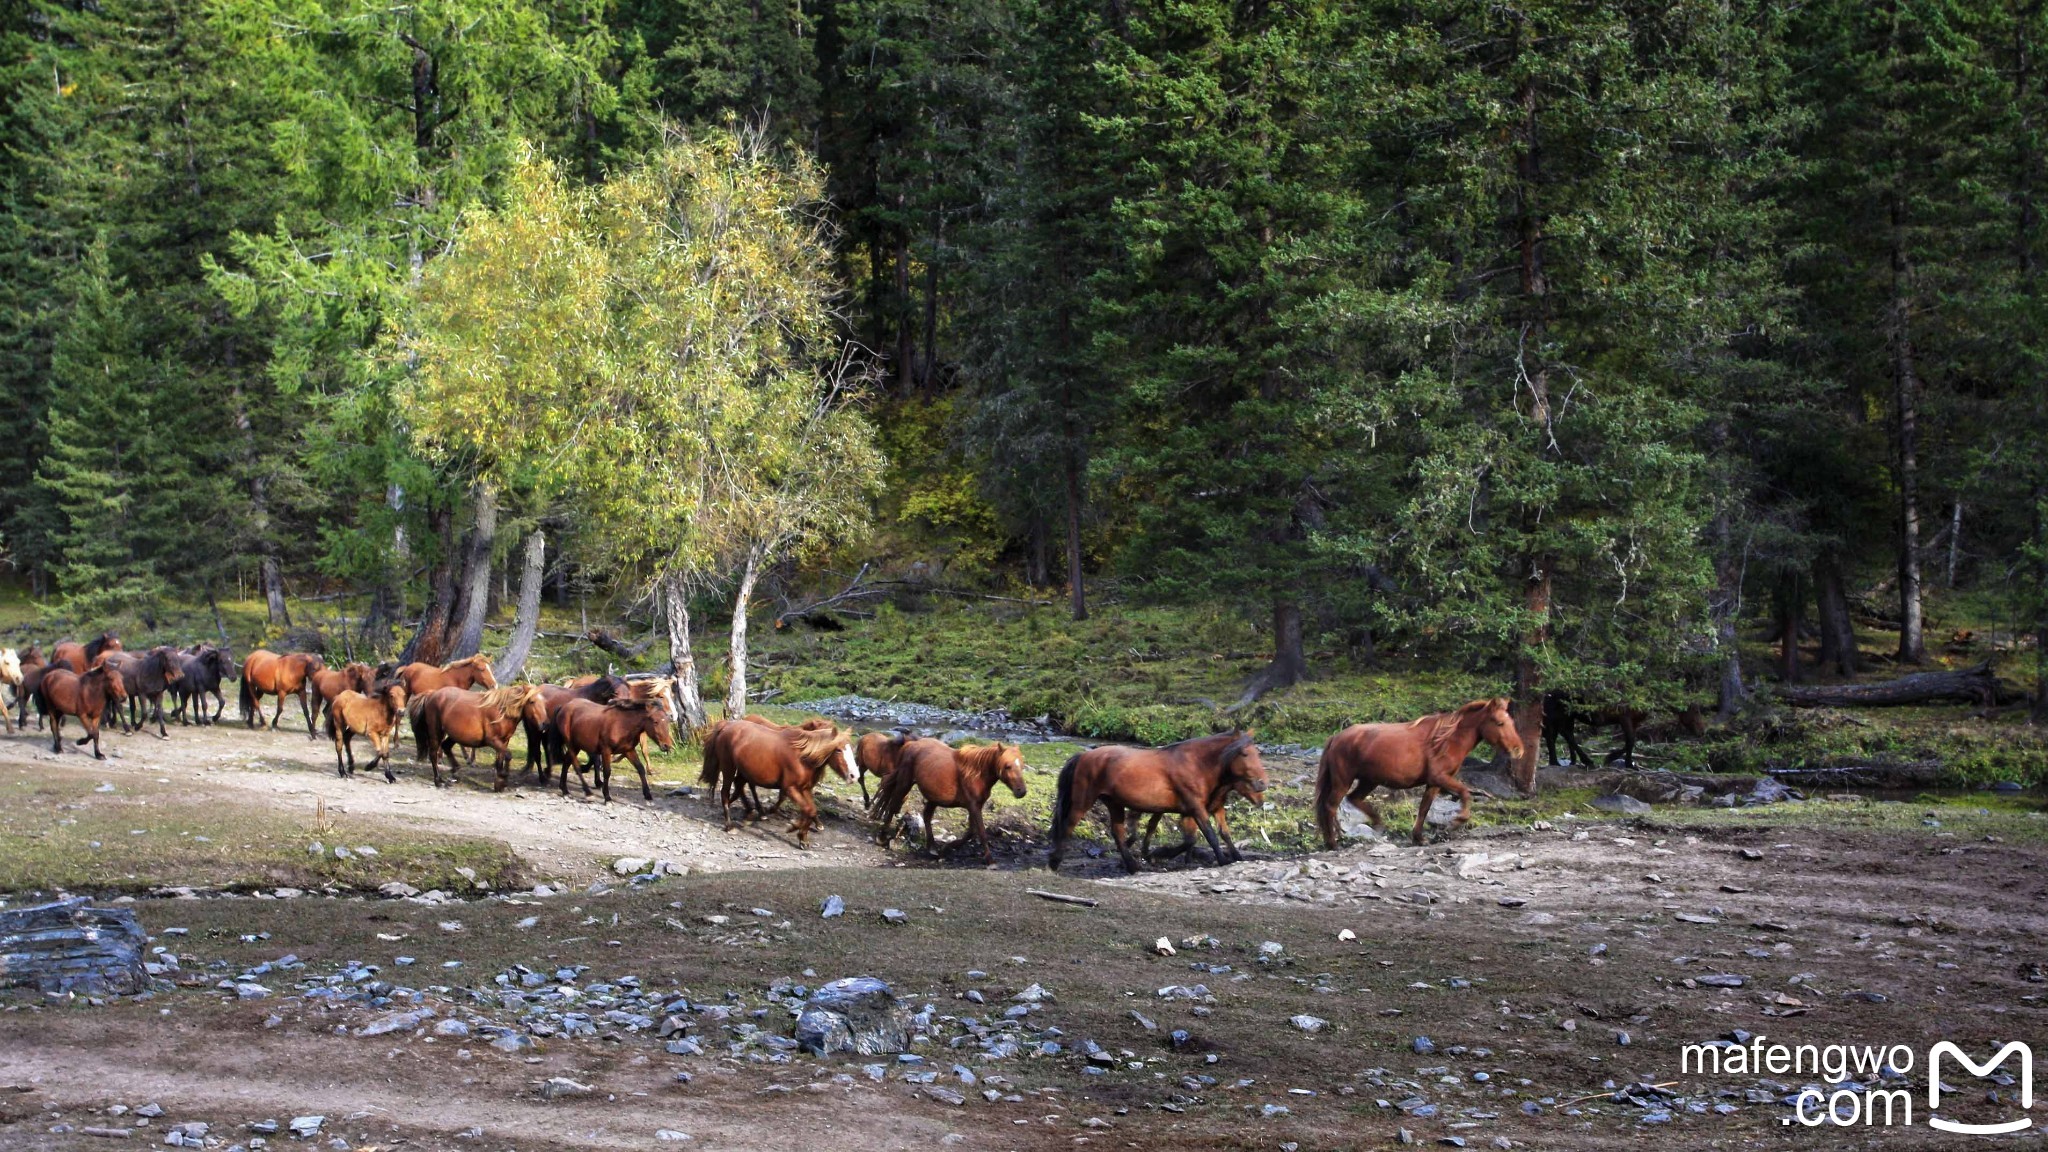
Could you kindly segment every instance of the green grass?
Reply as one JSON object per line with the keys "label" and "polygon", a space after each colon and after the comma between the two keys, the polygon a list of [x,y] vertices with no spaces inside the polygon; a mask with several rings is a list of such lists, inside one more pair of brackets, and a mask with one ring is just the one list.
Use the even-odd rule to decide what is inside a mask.
{"label": "green grass", "polygon": [[[87,776],[45,773],[24,767],[0,774],[0,892],[55,890],[139,893],[170,885],[238,891],[289,887],[305,889],[374,889],[387,881],[402,881],[424,890],[470,891],[476,881],[500,890],[523,882],[522,865],[509,846],[491,840],[435,834],[387,822],[354,818],[324,819],[311,809],[297,815],[188,794],[174,785],[123,775],[109,794]],[[336,858],[335,846],[349,848],[350,857]],[[316,856],[308,850],[317,841],[326,850]],[[356,851],[371,846],[375,856]]]}

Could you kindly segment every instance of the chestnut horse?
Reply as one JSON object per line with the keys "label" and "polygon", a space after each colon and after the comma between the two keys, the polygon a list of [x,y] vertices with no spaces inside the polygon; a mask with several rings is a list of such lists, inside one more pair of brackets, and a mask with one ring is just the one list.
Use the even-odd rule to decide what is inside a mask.
{"label": "chestnut horse", "polygon": [[1262,803],[1268,777],[1251,731],[1218,733],[1158,748],[1104,746],[1084,751],[1069,759],[1059,774],[1053,810],[1049,867],[1056,872],[1067,842],[1079,820],[1100,800],[1108,811],[1111,832],[1127,873],[1140,870],[1129,843],[1127,812],[1178,813],[1194,821],[1219,861],[1224,852],[1211,816],[1217,798],[1234,791],[1256,804]]}
{"label": "chestnut horse", "polygon": [[39,709],[50,718],[53,753],[61,753],[61,734],[63,718],[68,715],[78,716],[86,733],[75,741],[80,746],[91,742],[95,759],[105,759],[99,743],[102,720],[110,704],[118,717],[120,705],[127,697],[118,671],[100,662],[81,675],[66,668],[54,668],[42,677],[37,692]]}
{"label": "chestnut horse", "polygon": [[105,652],[122,650],[122,643],[115,633],[108,631],[83,644],[69,640],[57,642],[52,649],[51,664],[66,666],[75,673],[83,673]]}
{"label": "chestnut horse", "polygon": [[372,695],[376,682],[375,670],[366,663],[351,662],[338,669],[321,668],[311,673],[311,685],[320,702],[316,707],[316,714],[326,717],[334,701],[342,692],[351,691],[364,696]]}
{"label": "chestnut horse", "polygon": [[[644,800],[653,801],[647,766],[640,750],[642,736],[651,737],[664,753],[673,750],[672,728],[665,704],[660,699],[636,699],[628,697],[602,703],[579,699],[567,700],[549,721],[563,750],[561,794],[567,796],[567,776],[578,755],[583,755],[596,773],[605,802],[611,802],[610,783],[613,759],[624,756],[639,772]],[[589,796],[590,786],[584,782],[584,794]]]}
{"label": "chestnut horse", "polygon": [[[778,793],[775,803],[770,806],[763,806],[757,787],[749,785],[741,796],[744,814],[750,819],[757,819],[780,811],[787,796],[783,793]],[[821,731],[836,731],[836,725],[828,719],[821,717],[811,717],[792,725],[784,725],[763,715],[750,713],[741,717],[744,721],[776,730],[788,727],[793,727]]]}
{"label": "chestnut horse", "polygon": [[1533,780],[1534,762],[1521,769],[1524,748],[1510,711],[1509,698],[1474,700],[1453,711],[1427,715],[1408,723],[1357,724],[1345,729],[1327,741],[1319,764],[1315,817],[1327,848],[1338,847],[1338,807],[1347,800],[1366,815],[1375,829],[1385,828],[1381,813],[1367,798],[1379,786],[1397,789],[1423,787],[1411,842],[1422,845],[1429,812],[1441,790],[1459,796],[1462,809],[1450,826],[1454,829],[1470,820],[1471,791],[1457,776],[1465,758],[1482,741],[1507,754],[1516,765],[1514,782],[1526,792]]}
{"label": "chestnut horse", "polygon": [[889,734],[871,731],[860,735],[855,747],[855,760],[865,808],[873,809],[873,802],[868,793],[866,778],[871,774],[877,778],[878,784],[886,781],[895,769],[900,752],[910,739],[907,733],[900,732]]}
{"label": "chestnut horse", "polygon": [[540,724],[545,722],[540,690],[533,685],[517,684],[476,694],[459,687],[440,687],[414,703],[410,711],[418,756],[432,765],[436,787],[441,785],[440,756],[449,755],[451,784],[460,770],[453,757],[456,746],[469,748],[490,747],[496,755],[494,791],[503,792],[508,782],[510,736],[524,723]]}
{"label": "chestnut horse", "polygon": [[885,850],[893,839],[899,813],[914,787],[924,798],[925,853],[935,854],[934,814],[939,807],[966,809],[970,833],[980,845],[985,863],[994,863],[982,811],[998,780],[1020,799],[1026,792],[1020,748],[1002,744],[956,748],[934,739],[922,738],[901,744],[893,772],[884,779],[872,808],[881,825],[878,841]]}
{"label": "chestnut horse", "polygon": [[[200,643],[179,656],[181,679],[173,685],[172,691],[176,701],[173,713],[183,723],[212,724],[218,722],[226,704],[220,686],[224,680],[233,679],[237,674],[231,648]],[[216,705],[209,716],[203,699],[209,695],[214,699]],[[188,720],[186,713],[189,705],[193,717]]]}
{"label": "chestnut horse", "polygon": [[158,646],[142,654],[113,650],[105,654],[104,661],[120,675],[127,696],[129,715],[122,731],[140,731],[147,721],[142,714],[145,703],[153,710],[161,739],[168,736],[162,698],[183,676],[180,654],[171,646]]}
{"label": "chestnut horse", "polygon": [[498,687],[489,659],[480,653],[440,666],[417,662],[404,665],[397,669],[396,676],[403,682],[412,696],[418,699],[439,688],[452,687],[467,690],[480,686],[486,690]]}
{"label": "chestnut horse", "polygon": [[351,740],[358,734],[370,738],[375,755],[370,768],[382,766],[386,782],[396,783],[388,762],[391,744],[400,719],[404,716],[407,692],[402,682],[394,680],[372,688],[368,693],[345,688],[326,703],[326,727],[335,744],[338,775],[351,779],[356,769]]}
{"label": "chestnut horse", "polygon": [[807,849],[810,831],[820,825],[813,792],[828,763],[834,763],[849,782],[853,779],[849,738],[842,731],[797,727],[772,728],[742,720],[713,724],[704,741],[704,769],[699,783],[717,786],[727,832],[736,827],[731,814],[732,796],[748,784],[782,789],[797,805],[798,815],[789,830],[797,834],[799,846]]}
{"label": "chestnut horse", "polygon": [[[23,668],[21,655],[11,648],[0,649],[0,684],[9,685],[13,689],[17,704],[21,698],[23,679]],[[12,733],[16,727],[11,707],[0,711],[0,720],[4,720],[7,732]]]}
{"label": "chestnut horse", "polygon": [[310,702],[312,674],[324,667],[324,660],[316,654],[304,653],[278,654],[265,649],[256,649],[244,661],[240,691],[240,705],[245,724],[252,728],[261,726],[261,703],[266,695],[278,696],[276,709],[268,725],[271,731],[277,730],[286,696],[298,695],[310,740],[318,738]]}
{"label": "chestnut horse", "polygon": [[[29,703],[35,696],[41,678],[50,667],[38,646],[31,644],[20,650],[18,657],[21,680],[15,684],[14,714],[14,726],[23,728],[27,725]],[[37,716],[37,726],[42,727],[42,713],[39,706]]]}

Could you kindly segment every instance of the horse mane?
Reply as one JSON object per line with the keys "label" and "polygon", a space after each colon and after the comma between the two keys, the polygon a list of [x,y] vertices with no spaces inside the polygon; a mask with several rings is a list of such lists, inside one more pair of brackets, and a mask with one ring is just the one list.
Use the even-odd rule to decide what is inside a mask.
{"label": "horse mane", "polygon": [[954,749],[956,760],[964,770],[979,775],[986,775],[992,778],[998,773],[1005,746],[999,742],[995,744],[969,746]]}
{"label": "horse mane", "polygon": [[836,730],[812,729],[792,726],[769,730],[782,737],[807,765],[814,761],[822,762],[829,754],[834,742],[843,739],[843,735]]}
{"label": "horse mane", "polygon": [[488,659],[484,654],[479,652],[469,657],[450,662],[442,666],[442,671],[451,671],[461,667],[470,666],[488,665]]}
{"label": "horse mane", "polygon": [[1452,737],[1469,715],[1491,707],[1494,700],[1490,698],[1467,702],[1454,710],[1422,717],[1413,723],[1418,724],[1432,720],[1436,721],[1425,741],[1426,754],[1432,759],[1444,752]]}
{"label": "horse mane", "polygon": [[527,695],[537,689],[525,684],[511,684],[480,693],[479,708],[496,713],[501,718],[515,716],[523,709]]}

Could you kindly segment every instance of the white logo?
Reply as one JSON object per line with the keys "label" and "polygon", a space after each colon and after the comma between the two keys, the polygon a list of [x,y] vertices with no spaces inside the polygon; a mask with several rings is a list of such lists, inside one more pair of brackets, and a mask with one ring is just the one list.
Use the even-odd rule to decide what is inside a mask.
{"label": "white logo", "polygon": [[[2009,1042],[1981,1065],[1950,1041],[1942,1041],[1932,1047],[1928,1056],[1929,1101],[1930,1113],[1941,1106],[1941,1059],[1944,1054],[1951,1056],[1977,1078],[1985,1077],[2016,1052],[2019,1057],[2019,1106],[2030,1111],[2032,1103],[2032,1054],[2028,1045],[2018,1041]],[[1930,1114],[1926,1121],[1934,1128],[1955,1133],[1992,1135],[2019,1132],[2031,1126],[2031,1119],[2024,1117],[1998,1124],[1965,1124]]]}

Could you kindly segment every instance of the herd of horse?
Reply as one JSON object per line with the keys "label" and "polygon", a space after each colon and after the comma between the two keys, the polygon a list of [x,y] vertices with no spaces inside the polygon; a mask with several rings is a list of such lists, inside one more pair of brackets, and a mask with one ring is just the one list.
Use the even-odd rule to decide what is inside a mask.
{"label": "herd of horse", "polygon": [[[111,632],[86,641],[0,650],[0,682],[13,686],[16,701],[1,717],[10,732],[28,724],[31,704],[61,753],[65,720],[75,718],[98,759],[102,726],[109,714],[122,731],[168,735],[167,718],[198,725],[218,724],[226,707],[221,683],[238,678],[241,719],[248,727],[278,730],[287,698],[297,697],[309,738],[329,737],[339,776],[353,777],[358,736],[374,754],[367,767],[395,783],[390,754],[401,725],[409,725],[417,758],[429,765],[437,788],[485,748],[494,754],[495,792],[509,786],[513,734],[525,736],[525,771],[546,787],[557,773],[563,797],[573,768],[587,798],[597,792],[609,803],[612,767],[622,759],[637,769],[644,801],[653,799],[644,746],[673,750],[670,681],[591,674],[562,684],[498,684],[489,660],[479,655],[441,665],[351,662],[332,669],[318,653],[253,651],[238,665],[227,645],[159,646],[131,654]],[[719,807],[726,829],[768,817],[789,803],[797,811],[788,829],[804,848],[822,824],[814,792],[829,771],[858,786],[883,848],[891,845],[914,792],[923,804],[924,851],[936,851],[934,818],[941,807],[965,810],[968,835],[986,863],[994,861],[983,810],[999,784],[1021,799],[1028,791],[1021,749],[1004,743],[957,746],[900,731],[852,733],[821,717],[790,725],[752,714],[713,723],[690,734],[702,746],[702,784]],[[1057,774],[1048,863],[1056,872],[1078,823],[1101,804],[1124,869],[1137,872],[1163,817],[1179,819],[1182,843],[1163,855],[1194,856],[1199,834],[1218,864],[1243,858],[1230,833],[1226,804],[1233,796],[1263,806],[1268,776],[1251,731],[1235,730],[1158,747],[1102,745],[1072,755]],[[1533,773],[1507,699],[1493,697],[1408,722],[1353,724],[1329,739],[1321,753],[1314,806],[1316,826],[1327,848],[1338,847],[1340,809],[1349,802],[1381,829],[1383,817],[1368,797],[1378,788],[1422,790],[1412,840],[1422,844],[1428,815],[1440,792],[1460,799],[1454,829],[1470,819],[1472,792],[1456,775],[1477,744],[1486,743],[1521,767],[1514,782],[1526,792]],[[1134,812],[1150,821],[1135,849],[1128,820]],[[763,788],[778,793],[772,808],[761,801]]]}

